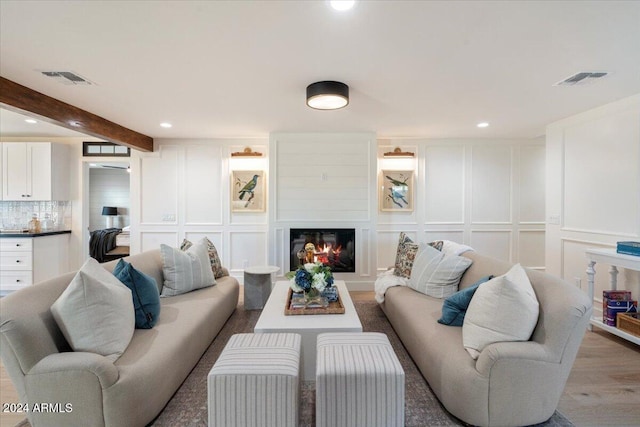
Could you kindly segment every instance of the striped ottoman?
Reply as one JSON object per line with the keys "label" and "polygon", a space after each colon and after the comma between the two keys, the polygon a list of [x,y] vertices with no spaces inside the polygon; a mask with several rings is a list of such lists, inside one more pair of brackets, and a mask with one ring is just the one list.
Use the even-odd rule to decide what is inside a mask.
{"label": "striped ottoman", "polygon": [[230,339],[208,375],[208,426],[245,426],[278,427],[289,426],[294,427],[298,425],[300,359],[301,347],[301,335],[289,333],[257,334],[234,334]]}
{"label": "striped ottoman", "polygon": [[404,372],[386,335],[381,333],[322,333],[317,339],[316,390],[316,427],[333,427],[376,426],[381,427],[404,426],[404,395],[405,383]]}

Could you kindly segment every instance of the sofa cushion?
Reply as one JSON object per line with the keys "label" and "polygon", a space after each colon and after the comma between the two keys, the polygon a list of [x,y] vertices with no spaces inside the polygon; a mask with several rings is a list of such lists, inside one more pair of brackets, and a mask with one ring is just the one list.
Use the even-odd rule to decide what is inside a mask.
{"label": "sofa cushion", "polygon": [[156,282],[153,278],[135,269],[132,264],[120,259],[113,271],[113,275],[130,289],[132,293],[133,303],[135,314],[135,327],[141,329],[151,329],[156,323],[160,313],[160,299]]}
{"label": "sofa cushion", "polygon": [[[226,275],[227,273],[222,266],[222,264],[217,251],[213,243],[209,239],[205,237],[204,239],[206,240],[209,259],[214,276],[217,279]],[[193,243],[187,239],[184,239],[180,247],[181,250],[185,251],[193,245]]]}
{"label": "sofa cushion", "polygon": [[56,322],[73,350],[97,353],[106,357],[112,361],[117,360],[130,343],[135,327],[135,319],[131,291],[117,279],[103,268],[95,259],[89,258],[77,273],[69,285],[51,307],[51,312]]}
{"label": "sofa cushion", "polygon": [[416,255],[418,251],[419,245],[415,243],[403,232],[401,232],[399,237],[394,268],[394,274],[397,276],[408,278],[410,277],[413,264]]}
{"label": "sofa cushion", "polygon": [[408,285],[412,288],[427,295],[438,298],[443,298],[451,295],[458,290],[458,284],[462,275],[473,262],[469,259],[464,257],[454,256],[448,256],[429,245],[422,244],[414,261]]}
{"label": "sofa cushion", "polygon": [[206,238],[203,238],[185,251],[162,244],[160,248],[163,260],[163,271],[165,280],[161,295],[162,297],[173,296],[185,293],[205,287],[211,286],[215,284],[215,279],[210,264],[207,247]]}
{"label": "sofa cushion", "polygon": [[474,360],[478,357],[483,348],[495,342],[514,341],[525,341],[529,340],[538,320],[539,306],[535,293],[525,271],[520,264],[516,264],[504,275],[495,278],[485,283],[477,289],[469,305],[463,324],[463,344]]}
{"label": "sofa cushion", "polygon": [[457,326],[461,327],[468,307],[474,294],[479,286],[484,283],[493,278],[491,275],[482,278],[471,286],[455,293],[444,300],[442,311],[442,316],[438,319],[438,323],[450,326]]}

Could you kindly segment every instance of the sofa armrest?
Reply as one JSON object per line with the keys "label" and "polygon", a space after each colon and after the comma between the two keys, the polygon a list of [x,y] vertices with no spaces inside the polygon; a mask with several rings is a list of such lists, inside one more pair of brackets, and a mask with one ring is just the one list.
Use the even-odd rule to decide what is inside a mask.
{"label": "sofa armrest", "polygon": [[105,422],[103,394],[104,390],[114,385],[119,377],[118,369],[109,359],[97,354],[85,352],[64,352],[49,355],[38,362],[25,376],[25,384],[27,399],[30,405],[47,405],[50,410],[30,411],[28,417],[32,425],[39,426],[60,427],[74,425],[104,426]]}
{"label": "sofa armrest", "polygon": [[563,364],[549,347],[534,341],[524,342],[502,342],[492,344],[483,349],[476,363],[476,370],[488,380],[488,417],[492,425],[524,425],[537,424],[551,417],[557,406],[571,368],[571,364]]}
{"label": "sofa armrest", "polygon": [[74,372],[84,372],[93,374],[98,380],[102,388],[105,389],[116,383],[119,376],[118,370],[112,362],[103,356],[94,353],[84,352],[63,352],[49,355],[38,362],[25,376],[32,377],[40,375],[56,374],[72,376]]}
{"label": "sofa armrest", "polygon": [[527,341],[523,342],[500,342],[491,344],[484,348],[480,354],[476,363],[476,370],[481,374],[488,377],[492,369],[497,362],[507,360],[516,360],[553,363],[559,363],[559,361],[554,359],[554,355],[545,348],[542,344],[532,341]]}

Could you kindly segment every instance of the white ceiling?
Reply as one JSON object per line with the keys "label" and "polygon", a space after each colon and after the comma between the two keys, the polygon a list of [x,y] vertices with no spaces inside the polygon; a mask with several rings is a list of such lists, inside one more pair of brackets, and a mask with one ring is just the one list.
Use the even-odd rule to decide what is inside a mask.
{"label": "white ceiling", "polygon": [[[40,120],[36,120],[36,123],[26,123],[25,120],[32,118],[6,109],[0,109],[0,136],[37,137],[43,137],[43,138],[55,136],[56,137],[87,137],[84,134],[68,129]],[[98,139],[91,137],[91,141],[97,141]]]}
{"label": "white ceiling", "polygon": [[[526,138],[543,135],[546,124],[640,92],[640,1],[582,1],[359,1],[353,11],[337,13],[324,1],[0,1],[0,74],[4,77],[155,138],[266,137],[270,132],[373,131],[380,137],[473,138]],[[350,85],[351,104],[340,111],[316,111],[305,106],[305,87],[319,80],[338,80]],[[579,71],[609,71],[613,74],[589,86],[554,87],[555,83]],[[38,70],[73,71],[97,84],[90,86],[66,86],[42,75]],[[480,120],[492,123],[487,129],[475,128]],[[162,121],[174,123],[170,130],[158,127]],[[3,113],[2,134],[6,134]]]}

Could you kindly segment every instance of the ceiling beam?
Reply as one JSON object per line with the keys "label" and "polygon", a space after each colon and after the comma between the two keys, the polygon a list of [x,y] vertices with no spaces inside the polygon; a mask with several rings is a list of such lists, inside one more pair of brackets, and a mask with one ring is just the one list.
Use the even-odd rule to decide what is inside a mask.
{"label": "ceiling beam", "polygon": [[23,114],[82,133],[90,135],[104,140],[135,149],[148,152],[153,151],[153,138],[129,129],[91,113],[1,77],[0,78],[0,106],[9,110]]}

